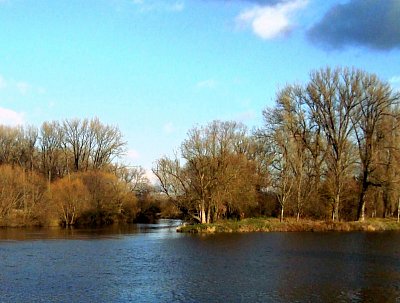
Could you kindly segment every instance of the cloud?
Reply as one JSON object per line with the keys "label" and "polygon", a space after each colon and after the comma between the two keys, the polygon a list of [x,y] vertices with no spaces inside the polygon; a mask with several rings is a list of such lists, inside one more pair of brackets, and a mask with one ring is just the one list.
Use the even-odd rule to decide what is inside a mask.
{"label": "cloud", "polygon": [[196,88],[201,89],[214,89],[217,85],[217,81],[216,81],[213,79],[206,79],[208,80],[203,80],[196,83]]}
{"label": "cloud", "polygon": [[129,149],[126,155],[126,157],[127,159],[135,161],[139,159],[140,157],[140,156],[139,152],[133,149]]}
{"label": "cloud", "polygon": [[[275,2],[269,1],[263,1],[269,5],[258,5],[250,9],[247,9],[241,13],[239,15],[236,19],[237,24],[242,27],[250,27],[255,34],[265,40],[274,39],[288,33],[292,30],[293,26],[292,18],[295,13],[306,6],[308,4],[308,0],[291,0],[287,1],[281,1],[274,4],[269,4]],[[252,1],[261,4],[262,1]]]}
{"label": "cloud", "polygon": [[0,123],[1,125],[5,125],[14,126],[24,124],[24,115],[23,113],[19,113],[10,109],[8,109],[0,107]]}
{"label": "cloud", "polygon": [[240,2],[251,3],[261,5],[274,5],[278,3],[287,1],[289,0],[204,0],[202,1],[215,2],[224,2],[228,3],[233,2]]}
{"label": "cloud", "polygon": [[169,134],[173,133],[175,130],[175,128],[172,122],[167,122],[167,123],[163,125],[163,129],[164,133]]}
{"label": "cloud", "polygon": [[15,85],[20,94],[25,95],[30,91],[32,87],[29,83],[25,82],[17,82]]}
{"label": "cloud", "polygon": [[255,111],[253,110],[250,110],[246,111],[239,113],[235,115],[233,120],[244,123],[247,122],[254,120],[256,117],[257,116]]}
{"label": "cloud", "polygon": [[6,90],[12,92],[16,92],[24,96],[28,94],[38,94],[42,95],[46,93],[46,92],[45,88],[38,86],[36,86],[25,81],[20,81],[10,78],[5,78],[4,76],[0,75],[0,90]]}
{"label": "cloud", "polygon": [[178,12],[183,11],[185,6],[184,3],[185,2],[176,2],[170,6],[170,10],[173,11]]}
{"label": "cloud", "polygon": [[158,179],[154,173],[153,174],[152,170],[146,169],[145,172],[145,176],[149,181],[150,183],[154,185],[157,184],[158,180]]}
{"label": "cloud", "polygon": [[398,90],[400,93],[400,76],[394,76],[389,79],[389,83],[394,90]]}
{"label": "cloud", "polygon": [[389,81],[391,83],[396,84],[400,84],[400,76],[394,76],[390,78]]}
{"label": "cloud", "polygon": [[385,50],[400,48],[400,0],[351,0],[347,3],[334,5],[320,21],[310,28],[307,34],[310,41],[325,48],[336,49],[340,49],[349,46],[364,46],[372,49]]}
{"label": "cloud", "polygon": [[167,2],[156,0],[133,0],[133,4],[134,4],[139,7],[140,12],[143,13],[155,11],[177,12],[180,12],[184,10],[185,6],[183,0]]}

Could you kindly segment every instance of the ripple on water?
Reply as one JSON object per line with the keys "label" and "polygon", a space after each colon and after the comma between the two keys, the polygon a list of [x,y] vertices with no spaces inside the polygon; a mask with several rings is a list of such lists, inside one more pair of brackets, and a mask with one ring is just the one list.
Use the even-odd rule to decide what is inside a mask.
{"label": "ripple on water", "polygon": [[54,230],[48,235],[41,231],[42,238],[38,239],[38,233],[32,233],[34,239],[26,239],[26,234],[16,241],[0,242],[0,302],[204,302],[363,302],[367,301],[384,302],[394,302],[400,298],[400,258],[399,254],[400,240],[397,234],[384,233],[378,234],[353,233],[347,234],[323,233],[274,233],[224,234],[200,236],[175,233],[166,223],[162,228],[152,228],[137,232],[137,228],[109,231],[82,231],[56,237]]}

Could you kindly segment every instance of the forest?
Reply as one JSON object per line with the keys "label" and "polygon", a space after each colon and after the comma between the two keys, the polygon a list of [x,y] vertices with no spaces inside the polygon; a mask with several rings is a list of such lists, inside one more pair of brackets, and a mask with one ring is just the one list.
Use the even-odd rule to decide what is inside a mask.
{"label": "forest", "polygon": [[251,130],[236,121],[214,121],[206,125],[192,128],[174,156],[157,159],[152,170],[159,182],[150,185],[143,168],[127,166],[118,162],[126,150],[126,144],[118,127],[103,124],[96,118],[45,122],[38,128],[32,126],[18,127],[0,126],[0,226],[42,225],[101,225],[122,222],[134,222],[162,217],[180,217],[190,222],[211,223],[223,219],[240,219],[252,217],[271,217],[341,221],[362,221],[366,218],[399,216],[400,206],[400,113],[399,109],[400,93],[374,75],[358,69],[338,67],[334,69],[326,68],[310,72],[307,84],[289,84],[277,92],[274,106],[263,109],[263,125]]}
{"label": "forest", "polygon": [[146,178],[144,169],[140,167],[130,167],[120,164],[116,160],[125,152],[126,146],[121,133],[117,127],[102,124],[98,119],[74,119],[62,121],[44,122],[39,129],[32,126],[24,127],[16,127],[0,126],[0,225],[6,226],[47,225],[61,225],[65,226],[80,225],[105,225],[118,222],[133,222],[144,216],[151,206],[146,200],[150,186]]}

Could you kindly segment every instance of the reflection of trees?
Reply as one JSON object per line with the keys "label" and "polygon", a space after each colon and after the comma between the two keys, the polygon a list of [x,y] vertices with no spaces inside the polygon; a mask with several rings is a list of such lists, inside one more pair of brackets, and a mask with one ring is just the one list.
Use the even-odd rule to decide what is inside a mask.
{"label": "reflection of trees", "polygon": [[400,277],[400,263],[396,257],[395,247],[389,245],[381,246],[382,243],[393,243],[393,234],[384,235],[360,234],[356,234],[307,234],[287,235],[284,241],[280,243],[285,249],[280,255],[282,264],[278,279],[280,284],[279,289],[280,296],[291,302],[304,302],[308,301],[325,302],[353,301],[358,302],[394,302],[400,295],[400,291],[397,284]]}

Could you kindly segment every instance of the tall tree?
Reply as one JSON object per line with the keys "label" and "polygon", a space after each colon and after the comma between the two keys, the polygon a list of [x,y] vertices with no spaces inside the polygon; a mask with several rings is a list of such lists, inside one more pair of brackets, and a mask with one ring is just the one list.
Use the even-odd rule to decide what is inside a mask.
{"label": "tall tree", "polygon": [[184,161],[183,166],[178,159],[161,158],[153,170],[158,178],[165,193],[176,202],[180,203],[180,208],[186,209],[192,217],[202,223],[212,222],[223,216],[241,216],[243,212],[243,201],[254,201],[255,187],[253,181],[256,169],[247,155],[249,145],[246,139],[246,130],[244,126],[235,122],[226,122],[214,121],[206,126],[190,130],[187,138],[181,145],[181,156]]}
{"label": "tall tree", "polygon": [[98,169],[106,165],[110,164],[113,159],[123,154],[125,150],[126,142],[123,141],[122,135],[119,129],[115,126],[105,125],[100,122],[98,118],[95,118],[90,121],[89,128],[89,133],[88,137],[91,139],[88,141],[91,164],[93,168]]}
{"label": "tall tree", "polygon": [[[359,152],[359,157],[361,164],[361,169],[360,180],[361,186],[359,198],[357,216],[359,221],[364,221],[365,215],[365,196],[370,185],[377,185],[370,178],[377,167],[376,154],[380,140],[378,136],[378,126],[383,123],[385,116],[393,114],[392,109],[394,104],[400,100],[400,93],[394,94],[389,84],[381,82],[376,75],[365,73],[361,71],[357,71],[353,81],[358,82],[353,85],[354,89],[350,92],[345,92],[349,98],[354,96],[359,99],[352,118],[354,125],[356,139]],[[394,128],[388,131],[393,132]],[[350,93],[354,94],[352,96],[348,95]]]}
{"label": "tall tree", "polygon": [[332,220],[339,220],[339,209],[343,188],[351,162],[351,158],[350,153],[352,148],[351,137],[354,127],[352,119],[355,108],[359,106],[360,100],[358,97],[359,87],[359,72],[355,70],[337,68],[333,70],[327,68],[311,73],[311,78],[304,93],[304,101],[308,106],[313,119],[321,128],[327,142],[327,150],[326,161],[332,177],[333,199]]}
{"label": "tall tree", "polygon": [[70,120],[65,120],[63,123],[63,131],[65,135],[65,145],[71,148],[73,156],[74,170],[79,171],[84,168],[88,169],[88,161],[93,142],[93,139],[90,132],[88,119],[81,120],[77,119],[72,119]]}
{"label": "tall tree", "polygon": [[50,122],[44,122],[40,129],[39,143],[41,154],[42,172],[48,179],[50,183],[56,177],[62,177],[63,171],[66,167],[65,150],[63,150],[64,134],[62,129],[60,123],[56,121]]}

